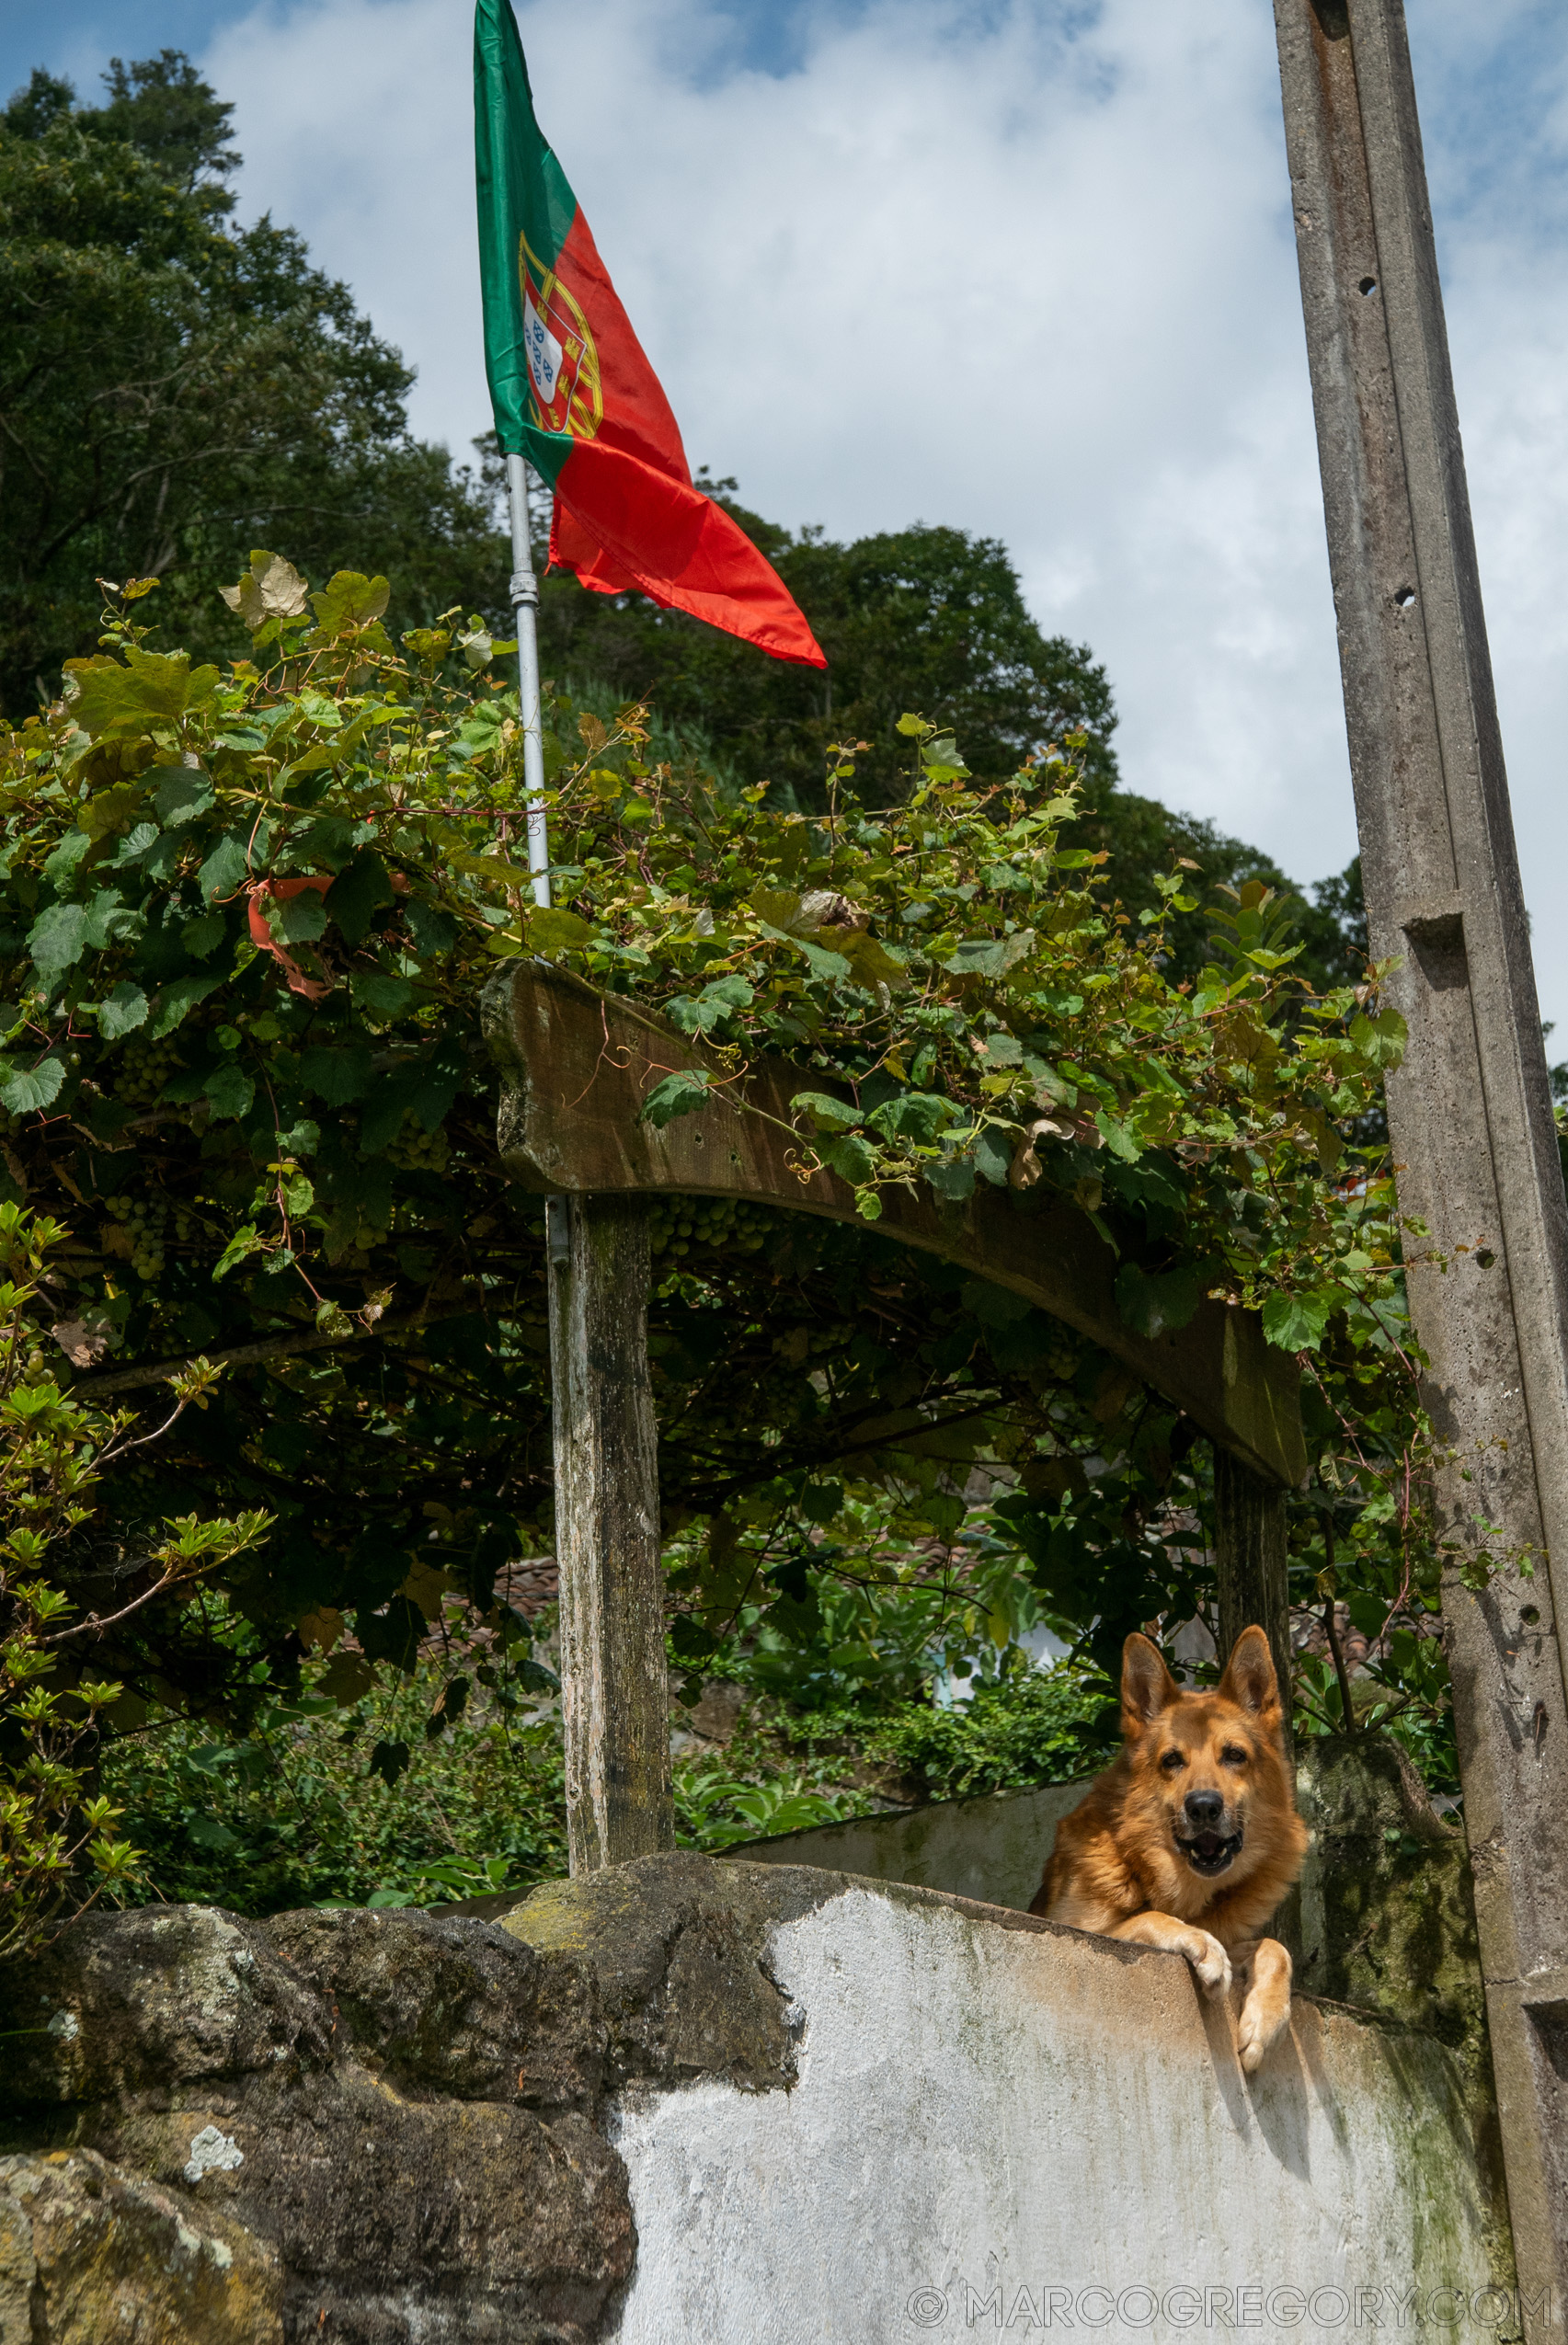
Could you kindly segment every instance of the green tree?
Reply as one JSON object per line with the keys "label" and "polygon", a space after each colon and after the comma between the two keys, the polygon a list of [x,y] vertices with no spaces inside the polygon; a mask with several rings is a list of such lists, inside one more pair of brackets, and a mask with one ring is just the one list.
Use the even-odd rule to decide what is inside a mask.
{"label": "green tree", "polygon": [[873,797],[902,787],[894,726],[905,709],[919,708],[959,736],[976,775],[999,780],[1068,735],[1082,735],[1081,763],[1098,788],[1115,784],[1113,697],[1104,673],[1085,646],[1043,635],[1029,612],[1005,547],[953,528],[915,527],[841,544],[811,527],[795,535],[736,503],[734,481],[701,480],[773,563],[803,609],[830,663],[826,673],[778,661],[680,612],[660,611],[638,595],[602,597],[557,574],[544,582],[540,641],[544,666],[564,681],[602,681],[624,699],[647,700],[665,718],[697,725],[743,784],[769,781],[793,804],[820,806],[825,751],[832,742],[865,740],[862,777]]}
{"label": "green tree", "polygon": [[483,484],[406,429],[407,366],[358,313],[348,289],[312,266],[303,240],[267,217],[246,230],[226,225],[237,154],[226,144],[229,109],[175,50],[154,61],[110,67],[104,107],[78,108],[69,84],[38,72],[0,117],[0,702],[17,715],[55,692],[63,658],[92,649],[100,599],[97,578],[159,577],[166,617],[200,654],[242,647],[212,589],[243,563],[258,536],[283,533],[322,576],[342,562],[350,543],[397,573],[406,624],[456,603],[486,609],[504,589],[506,552]]}
{"label": "green tree", "polygon": [[235,198],[225,183],[244,159],[227,143],[234,106],[219,98],[181,51],[166,48],[156,59],[126,63],[115,56],[103,77],[109,91],[108,104],[97,109],[78,107],[72,83],[35,67],[28,84],[14,94],[0,120],[7,132],[32,141],[66,119],[86,133],[132,146],[159,167],[164,177],[186,194],[200,193],[210,211],[223,214],[233,210]]}
{"label": "green tree", "polygon": [[1358,858],[1343,873],[1303,891],[1267,853],[1222,831],[1211,821],[1168,808],[1159,801],[1118,788],[1092,784],[1072,834],[1075,842],[1107,854],[1112,891],[1135,912],[1160,902],[1159,880],[1176,867],[1186,872],[1194,908],[1173,914],[1164,924],[1168,974],[1177,979],[1196,979],[1209,958],[1216,919],[1250,882],[1269,889],[1277,901],[1277,944],[1298,946],[1297,971],[1322,993],[1365,981],[1368,966],[1365,916],[1361,904]]}
{"label": "green tree", "polygon": [[[826,749],[836,741],[870,741],[857,766],[873,796],[902,788],[895,726],[905,710],[918,707],[956,734],[977,777],[1000,780],[1054,743],[1071,739],[1083,786],[1071,842],[1109,855],[1116,895],[1135,912],[1162,902],[1159,883],[1181,862],[1196,871],[1199,903],[1166,921],[1170,974],[1195,978],[1207,959],[1212,892],[1259,881],[1288,901],[1291,938],[1300,945],[1300,968],[1322,992],[1363,978],[1367,961],[1357,867],[1305,896],[1269,856],[1213,825],[1121,788],[1112,738],[1116,723],[1111,683],[1088,646],[1044,634],[1028,612],[1013,562],[1001,543],[948,528],[916,527],[840,544],[811,527],[795,535],[738,504],[734,481],[704,482],[777,567],[808,618],[830,665],[825,674],[775,661],[751,646],[636,595],[602,597],[558,572],[545,578],[540,615],[544,666],[576,690],[603,684],[612,695],[647,701],[665,720],[693,727],[738,784],[771,783],[787,804],[821,807]],[[494,445],[484,450],[487,479],[499,489]]]}

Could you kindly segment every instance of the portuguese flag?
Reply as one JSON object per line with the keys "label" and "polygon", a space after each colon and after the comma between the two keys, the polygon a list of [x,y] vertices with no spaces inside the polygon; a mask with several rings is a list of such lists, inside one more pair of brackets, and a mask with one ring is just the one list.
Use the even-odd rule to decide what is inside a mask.
{"label": "portuguese flag", "polygon": [[555,492],[549,557],[598,592],[638,591],[753,643],[773,657],[822,668],[827,664],[803,615],[776,572],[727,514],[693,487],[675,418],[610,281],[577,200],[535,121],[524,58],[509,0],[476,0],[475,60],[477,195],[486,369],[500,448],[525,456]]}

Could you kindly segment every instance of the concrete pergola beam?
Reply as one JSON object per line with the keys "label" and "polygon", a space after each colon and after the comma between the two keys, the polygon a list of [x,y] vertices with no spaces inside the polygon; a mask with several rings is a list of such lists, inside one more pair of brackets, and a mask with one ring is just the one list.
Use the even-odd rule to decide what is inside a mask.
{"label": "concrete pergola beam", "polygon": [[[498,1139],[509,1172],[523,1186],[549,1195],[607,1196],[672,1192],[739,1197],[861,1226],[852,1186],[828,1171],[806,1169],[807,1146],[791,1128],[793,1095],[825,1083],[779,1058],[755,1063],[743,1083],[716,1090],[710,1104],[659,1128],[636,1119],[648,1091],[674,1070],[725,1074],[716,1058],[655,1013],[540,962],[511,962],[486,989],[484,1029],[504,1081]],[[1307,1470],[1294,1360],[1265,1343],[1256,1317],[1206,1299],[1185,1327],[1150,1339],[1127,1325],[1115,1300],[1116,1257],[1083,1213],[1042,1184],[1024,1195],[980,1184],[964,1204],[941,1202],[929,1190],[884,1192],[878,1233],[947,1260],[1034,1304],[1098,1345],[1192,1419],[1240,1464],[1276,1485],[1298,1485]]]}

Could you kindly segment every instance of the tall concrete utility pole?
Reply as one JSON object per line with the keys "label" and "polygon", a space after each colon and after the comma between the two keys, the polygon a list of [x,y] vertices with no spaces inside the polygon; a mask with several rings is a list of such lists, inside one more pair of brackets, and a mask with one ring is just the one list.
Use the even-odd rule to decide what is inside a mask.
{"label": "tall concrete utility pole", "polygon": [[[1444,1608],[1510,2210],[1528,2337],[1556,2336],[1568,2274],[1568,1722],[1562,1637],[1568,1619],[1568,1224],[1494,700],[1402,0],[1275,0],[1289,166],[1372,953],[1402,963],[1386,991],[1411,1029],[1406,1058],[1387,1091],[1402,1211],[1425,1222],[1445,1271],[1408,1240],[1412,1313],[1430,1363],[1425,1401],[1451,1454],[1436,1477],[1448,1560]],[[1463,1585],[1462,1567],[1483,1548],[1507,1558],[1478,1596]]]}

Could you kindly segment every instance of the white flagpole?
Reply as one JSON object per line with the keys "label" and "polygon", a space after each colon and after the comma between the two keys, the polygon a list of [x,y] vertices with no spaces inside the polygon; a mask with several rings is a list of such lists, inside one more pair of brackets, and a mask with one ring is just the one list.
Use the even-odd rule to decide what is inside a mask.
{"label": "white flagpole", "polygon": [[513,567],[509,588],[518,645],[521,720],[523,736],[526,823],[532,890],[536,906],[549,907],[551,896],[542,734],[542,713],[537,644],[538,588],[533,568],[528,519],[528,466],[521,454],[507,453],[506,462]]}
{"label": "white flagpole", "polygon": [[[526,825],[532,891],[536,907],[549,908],[551,897],[542,732],[542,709],[537,646],[538,586],[533,568],[528,520],[528,467],[521,454],[508,452],[506,463],[513,566],[509,587],[518,646],[521,721],[523,734]],[[567,1197],[551,1195],[545,1201],[546,1250],[550,1261],[557,1269],[566,1267],[570,1255],[570,1221]],[[556,1318],[555,1285],[552,1280],[550,1304],[552,1329]]]}

